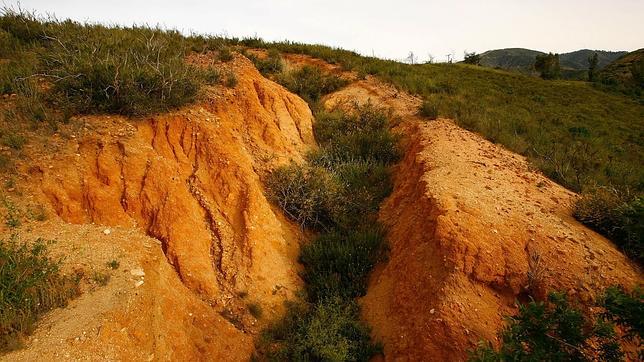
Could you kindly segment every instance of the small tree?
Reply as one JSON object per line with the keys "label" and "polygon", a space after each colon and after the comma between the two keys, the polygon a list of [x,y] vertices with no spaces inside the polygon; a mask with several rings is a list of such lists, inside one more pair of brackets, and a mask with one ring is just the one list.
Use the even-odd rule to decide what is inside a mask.
{"label": "small tree", "polygon": [[546,79],[554,79],[559,78],[560,74],[560,68],[559,55],[557,54],[549,53],[547,54],[541,54],[536,56],[534,67],[540,74],[541,78]]}
{"label": "small tree", "polygon": [[464,55],[464,63],[469,64],[476,65],[480,65],[481,56],[475,52],[470,52],[472,53],[465,52]]}
{"label": "small tree", "polygon": [[588,59],[589,68],[588,69],[588,80],[592,82],[593,80],[594,82],[596,74],[597,70],[598,60],[598,55],[596,52],[592,54],[594,55],[589,56]]}

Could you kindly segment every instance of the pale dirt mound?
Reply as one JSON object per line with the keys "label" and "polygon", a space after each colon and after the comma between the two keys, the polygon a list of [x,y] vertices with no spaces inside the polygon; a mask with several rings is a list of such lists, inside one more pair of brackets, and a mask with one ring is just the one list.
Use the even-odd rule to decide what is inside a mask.
{"label": "pale dirt mound", "polygon": [[463,360],[480,339],[494,340],[504,321],[503,316],[516,311],[515,300],[523,298],[528,285],[529,255],[540,255],[540,264],[531,268],[542,273],[531,289],[537,293],[560,289],[588,301],[599,291],[611,284],[620,284],[630,287],[643,280],[641,273],[611,242],[578,223],[571,215],[571,205],[576,195],[530,169],[525,159],[458,127],[448,120],[426,121],[413,115],[420,101],[372,79],[354,83],[326,99],[327,107],[351,101],[368,102],[392,108],[401,118],[396,130],[404,136],[405,159],[396,167],[394,193],[382,204],[380,220],[389,227],[390,256],[388,261],[373,273],[367,295],[362,300],[363,316],[373,328],[374,337],[384,343],[386,360]]}
{"label": "pale dirt mound", "polygon": [[[217,66],[236,75],[237,84],[234,88],[208,87],[203,101],[174,113],[135,120],[120,117],[96,116],[78,118],[48,147],[30,147],[31,161],[22,163],[20,186],[31,199],[38,200],[58,216],[47,225],[33,224],[33,235],[57,238],[56,250],[73,250],[76,245],[86,253],[67,252],[66,269],[96,261],[101,269],[107,261],[92,255],[104,249],[115,248],[126,265],[123,276],[92,293],[85,293],[67,309],[53,312],[24,350],[4,357],[11,359],[57,358],[67,355],[92,359],[229,360],[248,360],[253,347],[253,335],[258,331],[258,321],[248,313],[247,303],[258,303],[264,312],[259,325],[280,313],[285,299],[300,287],[297,259],[301,232],[267,201],[259,178],[278,165],[302,160],[303,154],[314,145],[311,113],[306,103],[280,86],[263,78],[246,58],[237,55],[233,61]],[[143,268],[146,283],[135,289],[136,276],[127,273],[128,268]],[[103,227],[92,227],[89,223],[118,227],[123,233],[102,234]],[[213,63],[209,56],[196,56],[191,61],[204,64]],[[81,345],[73,343],[84,331],[87,336]]]}

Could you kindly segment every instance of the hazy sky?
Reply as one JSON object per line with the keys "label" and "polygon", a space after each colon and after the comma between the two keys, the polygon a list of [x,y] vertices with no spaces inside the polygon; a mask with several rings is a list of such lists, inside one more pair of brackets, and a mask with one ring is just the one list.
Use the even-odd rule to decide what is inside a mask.
{"label": "hazy sky", "polygon": [[[585,48],[609,50],[634,50],[644,46],[644,0],[481,0],[477,1],[391,0],[312,0],[230,0],[224,1],[180,0],[24,0],[20,2],[22,8],[43,13],[53,13],[59,18],[128,25],[144,23],[174,28],[187,32],[222,34],[239,37],[256,35],[268,40],[291,40],[337,46],[370,55],[398,59],[404,58],[411,50],[422,60],[431,54],[439,60],[451,53],[462,59],[464,50],[482,52],[486,50],[510,47],[522,47],[545,51],[564,52]],[[5,5],[13,5],[16,1],[4,0]]]}

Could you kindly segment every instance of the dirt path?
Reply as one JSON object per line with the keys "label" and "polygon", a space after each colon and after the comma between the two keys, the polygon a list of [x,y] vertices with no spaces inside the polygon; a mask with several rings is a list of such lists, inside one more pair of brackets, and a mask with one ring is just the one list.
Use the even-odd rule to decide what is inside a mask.
{"label": "dirt path", "polygon": [[[384,342],[386,360],[463,360],[480,339],[494,340],[503,323],[503,316],[515,311],[515,300],[525,298],[528,286],[533,294],[542,295],[547,291],[561,290],[587,301],[608,285],[621,284],[630,287],[643,280],[641,272],[607,240],[579,223],[571,215],[571,205],[577,196],[531,169],[524,158],[459,127],[449,120],[426,121],[414,115],[420,100],[371,78],[355,83],[327,98],[326,105],[331,106],[351,101],[368,102],[391,108],[400,117],[395,129],[404,135],[405,158],[396,168],[394,192],[381,207],[380,220],[389,227],[390,259],[373,273],[367,295],[362,301],[364,317],[374,329],[374,337]],[[538,276],[533,279],[528,278],[529,269]]]}

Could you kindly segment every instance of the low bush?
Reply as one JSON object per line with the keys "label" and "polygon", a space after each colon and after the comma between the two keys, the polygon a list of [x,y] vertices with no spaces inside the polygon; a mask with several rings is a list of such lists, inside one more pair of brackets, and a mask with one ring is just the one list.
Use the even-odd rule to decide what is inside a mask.
{"label": "low bush", "polygon": [[218,54],[218,59],[223,62],[227,62],[233,60],[233,54],[231,50],[228,46],[223,46],[219,49]]}
{"label": "low bush", "polygon": [[367,361],[374,355],[382,352],[382,346],[371,343],[369,328],[360,319],[358,305],[354,302],[333,298],[312,304],[300,302],[288,304],[288,310],[284,318],[264,331],[258,346],[258,351],[270,360],[279,361]]}
{"label": "low bush", "polygon": [[306,283],[306,290],[311,301],[315,302],[326,299],[339,297],[348,300],[366,294],[367,280],[369,273],[382,256],[385,243],[385,233],[377,227],[352,231],[338,231],[322,234],[310,243],[303,246],[300,256],[300,261],[304,266],[303,278]]}
{"label": "low bush", "polygon": [[312,106],[319,101],[322,96],[333,92],[345,86],[349,82],[337,76],[325,73],[317,67],[313,66],[303,66],[302,68],[285,73],[279,74],[276,79],[281,84],[292,92],[297,94],[305,100]]}
{"label": "low bush", "polygon": [[305,293],[306,300],[292,305],[284,319],[267,330],[258,347],[259,355],[275,360],[367,361],[382,349],[370,341],[369,330],[360,320],[358,307],[353,298],[365,295],[370,271],[386,254],[385,232],[376,220],[379,203],[388,195],[392,188],[388,166],[398,158],[397,138],[389,132],[389,114],[370,105],[355,107],[352,113],[346,114],[339,111],[316,113],[315,135],[322,148],[308,155],[309,165],[293,165],[278,169],[267,179],[268,195],[279,204],[291,218],[306,226],[321,226],[325,232],[301,248],[300,261],[304,267],[302,278],[306,282]]}
{"label": "low bush", "polygon": [[99,26],[85,26],[60,24],[61,28],[46,45],[47,50],[42,58],[42,71],[47,79],[52,81],[52,94],[57,100],[81,113],[105,112],[138,115],[167,110],[193,101],[202,81],[198,75],[184,60],[185,50],[177,44],[181,42],[181,35],[177,32],[166,32],[156,29],[143,28],[131,29],[106,28]]}
{"label": "low bush", "polygon": [[498,350],[486,343],[481,344],[470,356],[470,360],[475,361],[582,361],[601,360],[614,361],[624,358],[613,325],[602,320],[595,320],[570,304],[564,294],[551,293],[547,303],[539,302],[532,302],[520,306],[518,315],[508,318],[508,323],[501,333],[501,345]]}
{"label": "low bush", "polygon": [[[606,289],[600,300],[600,304],[605,310],[603,317],[608,320],[622,327],[625,333],[626,338],[631,339],[639,339],[640,347],[644,337],[644,292],[640,287],[636,287],[633,291],[629,293],[619,286],[613,286]],[[644,353],[644,349],[639,351]]]}
{"label": "low bush", "polygon": [[437,119],[439,115],[439,111],[437,105],[432,102],[426,100],[424,101],[423,101],[419,108],[418,113],[421,117],[424,117],[433,120]]}
{"label": "low bush", "polygon": [[254,64],[257,69],[265,76],[282,72],[284,68],[283,60],[280,54],[277,50],[273,49],[269,49],[266,58],[260,58],[254,55],[250,54],[246,54],[247,58],[249,58]]}
{"label": "low bush", "polygon": [[581,198],[575,203],[574,216],[585,224],[610,238],[629,256],[640,263],[644,262],[644,198],[610,187],[596,187],[582,194]]}
{"label": "low bush", "polygon": [[327,229],[334,225],[334,220],[344,211],[338,210],[340,206],[337,201],[341,186],[338,181],[324,168],[293,164],[276,170],[267,178],[266,184],[269,198],[278,204],[286,214],[302,227],[310,227],[316,229]]}
{"label": "low bush", "polygon": [[[39,97],[45,99],[47,107],[64,112],[89,113],[117,113],[129,115],[140,115],[164,111],[193,101],[201,84],[213,82],[212,72],[198,70],[184,61],[187,52],[201,44],[204,49],[209,49],[209,39],[194,37],[188,38],[176,31],[145,27],[122,28],[83,24],[69,20],[60,22],[54,18],[40,18],[33,14],[4,8],[0,17],[0,51],[8,60],[0,65],[0,90],[4,93],[16,93],[27,100],[33,99],[24,93],[21,83],[35,83],[28,91],[42,93]],[[222,61],[233,58],[229,48],[220,41],[213,45]],[[25,118],[44,118],[48,112],[39,109],[39,102],[29,110],[38,112],[27,113]]]}
{"label": "low bush", "polygon": [[31,332],[38,317],[51,309],[66,305],[67,301],[78,293],[78,282],[73,278],[62,275],[59,268],[60,262],[48,257],[46,249],[47,244],[44,240],[39,239],[32,243],[21,242],[15,235],[7,239],[0,239],[0,351],[6,351],[18,347],[23,335]]}
{"label": "low bush", "polygon": [[312,156],[316,163],[337,164],[353,161],[372,161],[388,165],[398,160],[400,156],[398,145],[399,138],[389,130],[389,116],[385,111],[369,104],[363,106],[355,105],[352,113],[332,112],[324,112],[318,117],[314,127],[316,137],[322,146],[322,150]]}

